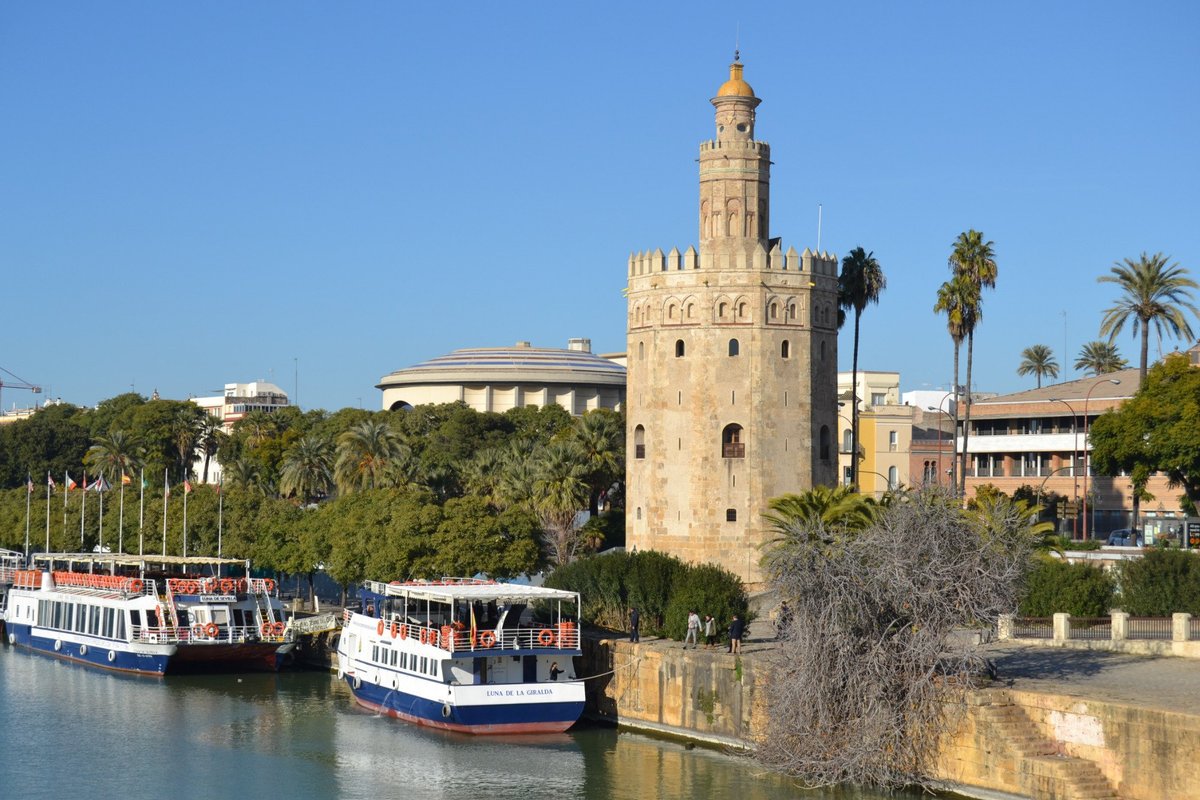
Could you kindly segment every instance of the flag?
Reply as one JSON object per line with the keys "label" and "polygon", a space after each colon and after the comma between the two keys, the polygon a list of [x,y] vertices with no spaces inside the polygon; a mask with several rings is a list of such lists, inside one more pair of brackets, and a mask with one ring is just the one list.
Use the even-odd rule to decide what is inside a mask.
{"label": "flag", "polygon": [[77,485],[75,481],[69,477],[69,473],[65,473],[66,482],[66,489],[68,492],[76,489]]}
{"label": "flag", "polygon": [[169,483],[166,477],[164,475],[164,498],[169,498],[170,494],[170,490]]}
{"label": "flag", "polygon": [[189,481],[185,479],[184,484],[184,490],[186,495],[192,491],[192,486]]}
{"label": "flag", "polygon": [[91,484],[87,486],[87,491],[103,492],[109,490],[111,487],[104,478],[103,476],[100,476]]}
{"label": "flag", "polygon": [[219,496],[222,492],[222,482],[219,481],[217,485],[215,491]]}
{"label": "flag", "polygon": [[31,473],[27,473],[27,493],[32,494],[34,490],[34,484],[32,480]]}
{"label": "flag", "polygon": [[476,645],[477,625],[474,609],[474,603],[470,603],[470,640],[473,648]]}
{"label": "flag", "polygon": [[123,472],[121,474],[121,485],[123,486],[132,485],[132,478],[128,475]]}
{"label": "flag", "polygon": [[56,487],[56,484],[52,477],[52,475],[48,472],[47,481],[48,489],[52,494]]}

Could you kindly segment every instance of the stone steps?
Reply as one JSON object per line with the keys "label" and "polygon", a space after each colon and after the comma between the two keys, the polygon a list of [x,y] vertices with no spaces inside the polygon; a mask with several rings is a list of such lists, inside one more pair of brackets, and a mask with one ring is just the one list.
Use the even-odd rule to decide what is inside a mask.
{"label": "stone steps", "polygon": [[1034,724],[1022,709],[997,698],[993,704],[979,706],[979,721],[991,729],[1022,761],[1028,791],[1035,800],[1120,800],[1119,795],[1096,765],[1089,761],[1065,755],[1057,743],[1041,735]]}

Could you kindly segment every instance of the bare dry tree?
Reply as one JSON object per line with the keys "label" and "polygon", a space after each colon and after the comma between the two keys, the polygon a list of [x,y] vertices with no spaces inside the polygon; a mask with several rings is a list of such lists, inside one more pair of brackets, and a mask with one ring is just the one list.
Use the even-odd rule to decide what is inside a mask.
{"label": "bare dry tree", "polygon": [[960,510],[946,494],[920,491],[886,509],[872,525],[857,533],[811,518],[783,523],[817,529],[794,532],[764,558],[768,571],[793,615],[767,685],[770,721],[756,752],[764,763],[814,787],[844,783],[885,788],[934,784],[929,773],[944,736],[953,731],[964,694],[984,662],[974,637],[955,636],[971,626],[991,630],[999,614],[1013,610],[1037,538],[1028,506],[1005,499],[973,513]]}

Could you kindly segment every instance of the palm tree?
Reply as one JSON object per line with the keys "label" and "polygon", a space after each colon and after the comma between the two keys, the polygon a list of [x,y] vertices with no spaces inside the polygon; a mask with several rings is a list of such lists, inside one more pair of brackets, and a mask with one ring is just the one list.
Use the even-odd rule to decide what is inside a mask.
{"label": "palm tree", "polygon": [[880,294],[886,287],[886,279],[878,262],[871,253],[866,253],[862,247],[856,247],[844,257],[838,284],[838,301],[841,308],[854,310],[854,332],[852,364],[851,455],[851,485],[857,488],[858,419],[857,370],[860,335],[860,318],[867,305],[878,302]]}
{"label": "palm tree", "polygon": [[110,483],[116,485],[123,475],[132,475],[144,462],[145,449],[140,439],[121,430],[111,430],[107,435],[99,436],[84,456],[84,462],[95,474],[104,476]]}
{"label": "palm tree", "polygon": [[204,458],[202,482],[207,484],[211,458],[216,454],[225,436],[220,420],[208,413],[197,424],[197,445]]}
{"label": "palm tree", "polygon": [[271,413],[260,409],[256,409],[249,412],[235,423],[236,431],[247,431],[247,442],[253,447],[260,445],[277,432],[278,422]]}
{"label": "palm tree", "polygon": [[505,505],[501,489],[506,456],[501,448],[489,447],[477,451],[472,459],[464,465],[462,473],[463,484],[467,492],[486,501],[491,507],[499,509]]}
{"label": "palm tree", "polygon": [[532,489],[533,506],[541,522],[550,561],[556,566],[564,566],[572,561],[580,545],[580,539],[575,523],[579,512],[587,503],[589,491],[586,468],[581,462],[582,452],[568,441],[554,441],[540,450],[534,462],[534,479]]}
{"label": "palm tree", "polygon": [[[952,392],[956,406],[955,415],[957,416],[959,389],[959,358],[961,346],[968,327],[973,327],[975,314],[978,307],[977,301],[978,289],[963,276],[954,276],[939,287],[934,312],[947,314],[947,328],[954,347]],[[957,494],[959,475],[965,473],[965,464],[956,447],[951,485],[952,491]]]}
{"label": "palm tree", "polygon": [[181,406],[170,421],[170,438],[175,447],[179,466],[185,479],[192,474],[192,467],[199,437],[198,425],[201,419],[196,415],[206,416],[197,406]]}
{"label": "palm tree", "polygon": [[964,330],[967,341],[967,357],[965,407],[963,418],[963,451],[964,467],[960,480],[960,495],[965,496],[966,458],[969,439],[973,359],[973,340],[975,327],[982,318],[982,288],[994,288],[998,272],[992,241],[985,241],[981,232],[972,229],[960,234],[955,240],[949,262],[952,271],[955,275],[964,277],[975,289],[972,307],[964,317]]}
{"label": "palm tree", "polygon": [[1034,374],[1037,379],[1037,388],[1041,389],[1043,376],[1057,379],[1059,372],[1059,367],[1050,348],[1046,345],[1038,344],[1025,348],[1022,352],[1022,361],[1017,370],[1019,376]]}
{"label": "palm tree", "polygon": [[408,449],[398,433],[385,422],[368,419],[353,426],[339,437],[334,472],[334,479],[340,491],[349,492],[395,485],[396,481],[395,467],[404,459]]}
{"label": "palm tree", "polygon": [[304,504],[320,497],[329,495],[333,487],[333,468],[335,452],[332,440],[327,437],[316,434],[309,434],[297,441],[284,457],[280,477],[280,491],[283,496],[297,495]]}
{"label": "palm tree", "polygon": [[835,487],[819,486],[800,494],[790,493],[771,499],[769,503],[770,513],[764,514],[764,518],[780,534],[772,543],[784,547],[800,538],[810,542],[814,537],[836,532],[849,533],[864,530],[877,520],[882,507],[874,499],[860,494],[851,486],[844,485]]}
{"label": "palm tree", "polygon": [[1116,346],[1110,343],[1101,341],[1094,341],[1086,344],[1082,347],[1074,365],[1075,369],[1084,370],[1085,374],[1097,376],[1125,369],[1129,363],[1120,355]]}
{"label": "palm tree", "polygon": [[1197,283],[1189,277],[1186,269],[1174,264],[1168,265],[1169,258],[1160,253],[1150,256],[1143,252],[1137,261],[1127,258],[1111,267],[1111,274],[1098,278],[1098,282],[1118,284],[1123,293],[1114,306],[1105,310],[1100,330],[1102,336],[1107,336],[1111,344],[1128,322],[1134,335],[1141,334],[1140,366],[1140,381],[1144,382],[1147,374],[1149,330],[1152,324],[1160,338],[1164,328],[1174,337],[1191,340],[1194,336],[1184,312],[1188,311],[1200,318],[1200,311],[1191,303],[1192,297],[1188,290],[1197,288]]}
{"label": "palm tree", "polygon": [[599,409],[591,411],[576,419],[569,438],[578,447],[587,474],[586,478],[589,488],[589,510],[593,517],[598,516],[600,499],[624,475],[624,446],[625,432],[619,414],[607,410]]}
{"label": "palm tree", "polygon": [[224,467],[223,476],[226,483],[232,487],[243,489],[260,496],[267,496],[269,487],[263,477],[263,472],[261,468],[256,462],[246,459],[237,459]]}

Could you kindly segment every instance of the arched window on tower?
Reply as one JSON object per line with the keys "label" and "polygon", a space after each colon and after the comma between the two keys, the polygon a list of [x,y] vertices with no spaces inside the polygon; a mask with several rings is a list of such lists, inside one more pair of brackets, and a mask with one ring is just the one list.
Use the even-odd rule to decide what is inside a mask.
{"label": "arched window on tower", "polygon": [[645,459],[645,431],[644,426],[638,424],[634,430],[635,459]]}
{"label": "arched window on tower", "polygon": [[694,318],[695,304],[690,302],[687,305],[686,316],[688,320]]}
{"label": "arched window on tower", "polygon": [[777,319],[778,315],[778,303],[772,302],[769,306],[769,318],[773,320]]}
{"label": "arched window on tower", "polygon": [[723,319],[726,315],[727,311],[727,304],[723,302],[718,304],[717,311],[717,315],[719,319]]}
{"label": "arched window on tower", "polygon": [[741,426],[734,423],[726,426],[722,432],[722,458],[745,458],[745,444],[742,440],[743,430]]}
{"label": "arched window on tower", "polygon": [[851,429],[848,428],[843,431],[841,452],[846,453],[851,453],[853,446],[853,435]]}
{"label": "arched window on tower", "polygon": [[790,356],[790,343],[788,340],[784,340],[781,344],[781,357],[784,359],[788,359]]}
{"label": "arched window on tower", "polygon": [[676,341],[675,346],[675,357],[679,358],[685,355],[685,342],[681,339]]}
{"label": "arched window on tower", "polygon": [[643,341],[639,341],[638,346],[638,360],[644,360],[644,354],[645,344]]}
{"label": "arched window on tower", "polygon": [[740,319],[746,317],[747,313],[747,306],[745,302],[741,302],[743,303],[739,303],[737,310],[737,317]]}
{"label": "arched window on tower", "polygon": [[819,432],[819,457],[821,461],[828,462],[830,459],[830,449],[831,441],[830,430],[828,426],[822,425]]}
{"label": "arched window on tower", "polygon": [[730,339],[728,345],[728,356],[733,357],[738,356],[740,352],[740,345],[738,339]]}
{"label": "arched window on tower", "polygon": [[796,312],[796,304],[792,303],[788,305],[787,312],[787,316],[789,320],[795,320],[797,315]]}

